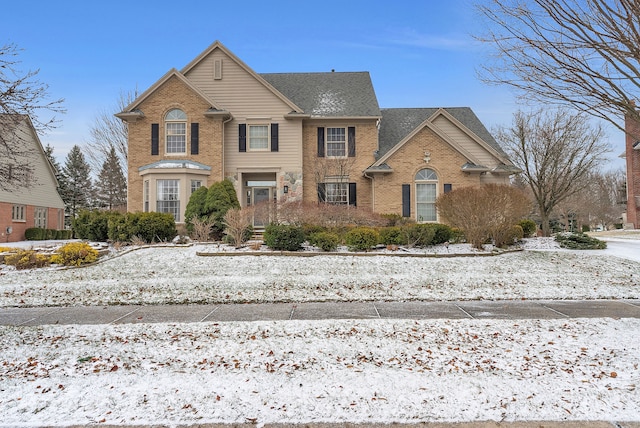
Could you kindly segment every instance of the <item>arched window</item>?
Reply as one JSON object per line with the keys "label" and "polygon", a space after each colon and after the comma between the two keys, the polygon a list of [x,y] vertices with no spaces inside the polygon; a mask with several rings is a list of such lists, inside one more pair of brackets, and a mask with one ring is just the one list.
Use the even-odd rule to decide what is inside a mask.
{"label": "arched window", "polygon": [[418,171],[415,177],[416,195],[416,220],[420,222],[433,222],[437,221],[437,216],[435,204],[437,193],[438,178],[437,174],[434,170],[427,168]]}
{"label": "arched window", "polygon": [[166,143],[166,153],[186,153],[186,126],[187,116],[181,109],[172,109],[165,115]]}

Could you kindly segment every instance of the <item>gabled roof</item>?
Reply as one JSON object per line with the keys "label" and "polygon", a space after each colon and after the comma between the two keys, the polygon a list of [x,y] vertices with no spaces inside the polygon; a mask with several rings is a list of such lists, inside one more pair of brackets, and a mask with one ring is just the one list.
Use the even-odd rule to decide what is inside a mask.
{"label": "gabled roof", "polygon": [[503,163],[511,164],[506,154],[469,107],[461,107],[457,108],[410,108],[382,109],[382,119],[379,134],[379,148],[378,159],[372,166],[383,164],[397,150],[423,128],[427,127],[439,135],[470,161],[470,164],[479,164],[474,156],[441,131],[433,122],[437,117],[444,116],[458,127],[478,144],[482,146]]}
{"label": "gabled roof", "polygon": [[260,75],[281,93],[292,101],[313,118],[323,117],[336,118],[340,117],[357,118],[381,118],[381,113],[369,73],[365,72],[322,72],[318,73],[268,73]]}
{"label": "gabled roof", "polygon": [[139,96],[121,112],[115,115],[123,119],[129,117],[138,112],[138,107],[151,95],[160,87],[173,77],[175,77],[187,86],[207,103],[210,105],[212,110],[219,111],[225,111],[221,108],[212,100],[198,88],[190,82],[179,72],[174,67],[163,76]]}
{"label": "gabled roof", "polygon": [[411,133],[428,119],[432,118],[438,111],[443,110],[454,118],[470,131],[485,142],[503,157],[508,157],[501,147],[469,107],[458,107],[454,108],[398,108],[382,109],[383,120],[381,122],[379,137],[379,155],[383,156],[396,145],[401,142]]}
{"label": "gabled roof", "polygon": [[215,50],[220,50],[238,65],[262,84],[291,108],[293,112],[300,113],[302,109],[278,90],[275,88],[267,81],[228,49],[220,42],[217,40],[195,58],[180,71],[185,76],[197,65]]}

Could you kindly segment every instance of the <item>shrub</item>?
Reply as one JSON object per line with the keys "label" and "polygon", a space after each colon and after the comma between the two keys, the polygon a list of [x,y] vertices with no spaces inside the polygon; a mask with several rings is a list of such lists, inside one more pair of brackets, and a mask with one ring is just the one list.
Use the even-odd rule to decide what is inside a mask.
{"label": "shrub", "polygon": [[25,230],[25,239],[28,240],[44,240],[46,236],[46,230],[41,228],[29,228]]}
{"label": "shrub", "polygon": [[79,266],[83,264],[92,263],[98,259],[98,251],[93,248],[88,244],[83,242],[72,242],[65,245],[58,249],[55,254],[51,258],[51,262],[57,264],[68,266]]}
{"label": "shrub", "polygon": [[[188,232],[193,234],[195,226],[194,220],[198,219],[202,222],[206,222],[206,218],[209,214],[205,211],[205,207],[208,190],[206,186],[202,186],[191,194],[185,210],[185,222]],[[208,240],[208,235],[206,238],[202,240]]]}
{"label": "shrub", "polygon": [[193,218],[191,221],[192,228],[191,235],[192,238],[198,241],[204,242],[209,240],[212,232],[213,225],[211,221],[207,219]]}
{"label": "shrub", "polygon": [[396,226],[401,225],[405,218],[400,215],[395,213],[390,213],[392,214],[383,214],[381,215],[383,219],[387,222],[386,226]]}
{"label": "shrub", "polygon": [[534,220],[527,219],[523,219],[518,222],[518,224],[523,230],[524,237],[528,238],[534,236],[535,233],[537,229],[537,225]]}
{"label": "shrub", "polygon": [[275,224],[270,224],[265,228],[264,237],[264,243],[271,249],[283,251],[297,251],[302,248],[302,244],[305,240],[304,234],[302,228],[298,226]]}
{"label": "shrub", "polygon": [[311,234],[308,240],[310,244],[323,250],[324,251],[335,251],[337,248],[339,242],[339,238],[337,234],[329,232],[316,232],[318,233]]}
{"label": "shrub", "polygon": [[251,237],[253,233],[252,218],[253,211],[250,207],[245,209],[234,208],[228,210],[224,217],[226,241],[237,248],[247,242]]}
{"label": "shrub", "polygon": [[174,218],[172,214],[166,213],[151,212],[139,213],[128,213],[123,216],[115,216],[109,219],[108,224],[108,236],[110,240],[117,242],[129,242],[135,236],[147,243],[171,241],[175,236],[177,232]]}
{"label": "shrub", "polygon": [[348,247],[352,251],[365,251],[369,250],[379,242],[380,236],[376,229],[371,228],[362,226],[364,227],[357,227],[349,231],[345,236],[345,241]]}
{"label": "shrub", "polygon": [[224,222],[224,217],[229,209],[234,208],[241,208],[232,182],[227,179],[222,181],[212,184],[207,192],[204,208],[204,216],[213,221],[212,230],[213,235],[216,240],[220,240],[223,236],[223,232],[225,227]]}
{"label": "shrub", "polygon": [[507,185],[485,184],[480,186],[459,188],[451,192],[442,194],[436,201],[436,206],[440,213],[451,226],[459,228],[463,231],[466,238],[475,248],[482,249],[485,242],[491,239],[496,246],[503,246],[512,226],[530,212],[531,202],[523,192],[516,188]]}
{"label": "shrub", "polygon": [[437,245],[442,244],[446,242],[450,242],[452,234],[452,228],[448,225],[437,223],[428,223],[423,226],[434,229],[434,235],[432,240],[431,245]]}
{"label": "shrub", "polygon": [[19,270],[35,268],[40,268],[49,265],[50,261],[49,257],[43,254],[40,254],[33,250],[23,250],[21,249],[16,252],[6,255],[4,260],[5,264],[15,266],[15,268]]}
{"label": "shrub", "polygon": [[560,233],[555,236],[555,240],[559,243],[562,248],[581,250],[600,249],[605,249],[607,246],[605,242],[596,238],[594,238],[582,233]]}
{"label": "shrub", "polygon": [[407,224],[401,228],[404,236],[406,240],[406,244],[410,247],[423,247],[432,245],[436,230],[429,224]]}
{"label": "shrub", "polygon": [[104,211],[92,210],[94,211],[82,210],[72,223],[73,231],[77,238],[94,241],[106,241],[109,239],[108,228],[108,223],[111,218],[122,217],[121,213],[113,211]]}
{"label": "shrub", "polygon": [[402,228],[398,226],[391,226],[385,227],[379,230],[380,239],[380,243],[387,245],[406,245],[407,241],[406,237],[403,233]]}

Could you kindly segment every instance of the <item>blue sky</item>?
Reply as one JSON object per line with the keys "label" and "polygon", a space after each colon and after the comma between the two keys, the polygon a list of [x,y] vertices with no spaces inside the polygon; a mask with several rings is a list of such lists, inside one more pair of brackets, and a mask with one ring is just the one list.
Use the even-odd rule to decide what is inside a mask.
{"label": "blue sky", "polygon": [[[488,86],[477,80],[477,70],[487,58],[487,48],[474,41],[472,35],[481,31],[481,23],[471,0],[401,0],[394,2],[352,0],[311,2],[299,1],[144,1],[65,1],[47,2],[24,0],[3,5],[3,22],[0,28],[0,45],[14,42],[21,50],[22,71],[40,69],[39,80],[48,84],[52,98],[64,98],[67,113],[58,117],[62,125],[40,139],[54,147],[54,154],[62,162],[73,145],[83,146],[89,139],[89,129],[100,111],[114,109],[120,93],[137,89],[141,93],[172,68],[181,69],[217,39],[258,73],[281,72],[369,71],[381,107],[471,107],[488,128],[510,125],[513,113],[518,109],[514,95],[507,88]],[[623,151],[624,140],[621,132],[609,128],[609,139],[614,148],[611,157],[616,167],[623,164],[616,156]]]}

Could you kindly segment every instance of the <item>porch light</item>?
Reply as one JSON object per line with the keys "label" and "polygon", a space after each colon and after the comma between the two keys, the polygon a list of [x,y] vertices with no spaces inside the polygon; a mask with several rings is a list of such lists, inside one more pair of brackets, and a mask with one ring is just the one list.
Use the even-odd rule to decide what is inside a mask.
{"label": "porch light", "polygon": [[284,185],[283,190],[284,194],[288,194],[289,188],[289,186],[288,185]]}

